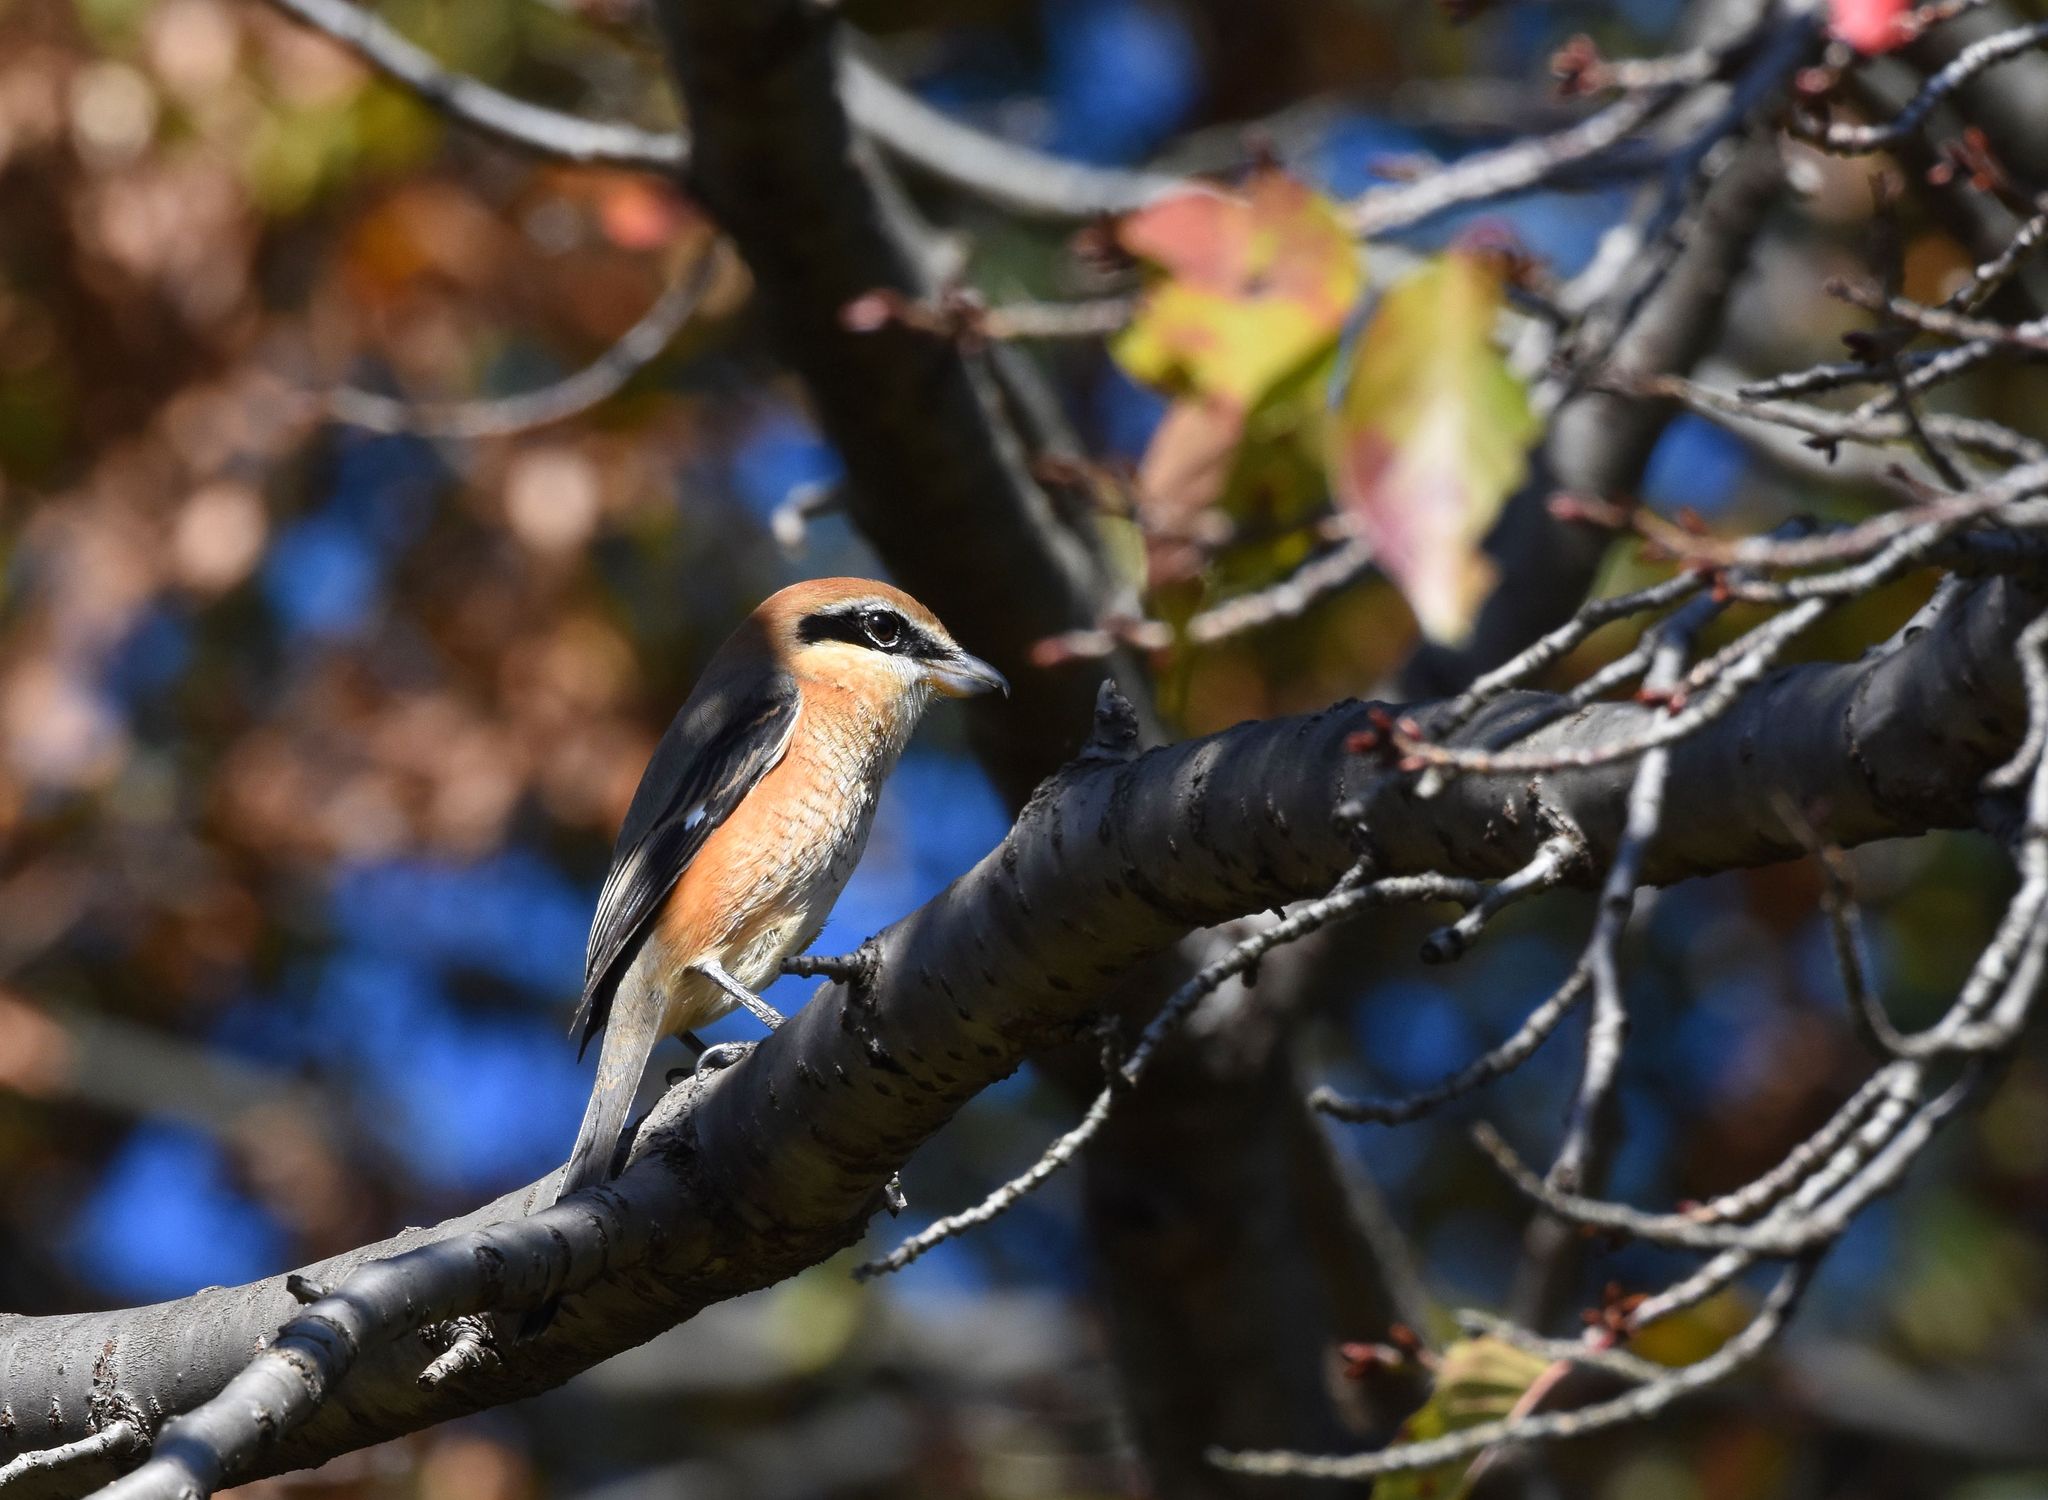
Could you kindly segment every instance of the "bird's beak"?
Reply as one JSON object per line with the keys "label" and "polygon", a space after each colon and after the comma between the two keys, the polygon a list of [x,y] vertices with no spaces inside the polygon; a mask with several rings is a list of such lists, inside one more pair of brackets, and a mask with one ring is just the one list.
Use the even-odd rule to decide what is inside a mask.
{"label": "bird's beak", "polygon": [[1006,696],[1010,693],[1007,678],[985,661],[956,648],[945,657],[931,664],[927,678],[937,691],[947,697],[958,698],[976,695],[998,689]]}

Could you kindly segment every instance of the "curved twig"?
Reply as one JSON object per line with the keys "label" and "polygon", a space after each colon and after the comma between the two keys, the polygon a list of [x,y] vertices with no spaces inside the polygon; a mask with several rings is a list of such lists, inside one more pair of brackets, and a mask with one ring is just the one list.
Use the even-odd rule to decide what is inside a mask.
{"label": "curved twig", "polygon": [[666,289],[645,314],[596,360],[561,380],[538,390],[505,397],[464,401],[417,403],[351,387],[338,388],[326,397],[326,408],[336,420],[372,431],[464,440],[513,435],[567,420],[610,398],[663,353],[695,314],[715,280],[720,258],[716,244],[706,248],[683,279]]}

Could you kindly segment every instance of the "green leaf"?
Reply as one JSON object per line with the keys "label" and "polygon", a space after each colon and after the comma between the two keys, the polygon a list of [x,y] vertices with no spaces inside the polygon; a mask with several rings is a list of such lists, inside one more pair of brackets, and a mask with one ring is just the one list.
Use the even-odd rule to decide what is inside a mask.
{"label": "green leaf", "polygon": [[1177,193],[1120,221],[1117,233],[1120,245],[1152,269],[1133,321],[1112,347],[1115,357],[1134,378],[1174,395],[1212,397],[1246,410],[1292,373],[1333,348],[1347,312],[1363,286],[1358,252],[1334,204],[1287,174],[1272,169],[1255,175],[1242,198],[1206,188]]}
{"label": "green leaf", "polygon": [[[1403,1423],[1394,1445],[1428,1441],[1509,1416],[1551,1362],[1496,1338],[1482,1337],[1454,1341],[1442,1354],[1430,1398]],[[1426,1469],[1390,1474],[1375,1481],[1373,1500],[1458,1500],[1465,1492],[1470,1459]]]}
{"label": "green leaf", "polygon": [[1498,265],[1479,254],[1456,250],[1443,254],[1390,289],[1367,326],[1329,428],[1329,467],[1333,488],[1432,639],[1453,644],[1465,638],[1494,574],[1479,546],[1505,499],[1523,479],[1536,425],[1523,387],[1492,342],[1503,293]]}
{"label": "green leaf", "polygon": [[1141,461],[1136,494],[1141,517],[1158,541],[1151,550],[1151,582],[1155,587],[1189,578],[1202,562],[1202,551],[1184,541],[1209,509],[1222,504],[1236,512],[1299,512],[1321,497],[1321,374],[1331,363],[1347,312],[1363,289],[1359,252],[1334,204],[1280,171],[1256,173],[1240,196],[1205,187],[1177,193],[1120,221],[1119,244],[1148,267],[1146,286],[1131,324],[1112,344],[1113,355],[1131,376],[1176,398]]}

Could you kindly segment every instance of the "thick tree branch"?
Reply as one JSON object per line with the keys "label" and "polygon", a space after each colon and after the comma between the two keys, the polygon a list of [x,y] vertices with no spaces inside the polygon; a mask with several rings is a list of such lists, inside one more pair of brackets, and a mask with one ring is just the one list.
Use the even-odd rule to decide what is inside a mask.
{"label": "thick tree branch", "polygon": [[[460,1219],[309,1268],[308,1277],[333,1286],[364,1261],[453,1240],[410,1264],[436,1268],[359,1331],[349,1373],[294,1429],[249,1410],[227,1435],[230,1478],[277,1472],[545,1388],[719,1300],[780,1279],[857,1239],[891,1172],[980,1090],[1087,1025],[1109,980],[1193,928],[1325,889],[1356,857],[1331,809],[1359,797],[1377,869],[1500,877],[1528,864],[1561,820],[1582,831],[1596,869],[1615,853],[1633,767],[1609,763],[1526,777],[1460,776],[1431,799],[1346,751],[1346,739],[1370,722],[1368,705],[1347,704],[1304,718],[1254,724],[1142,755],[1129,755],[1129,724],[1040,789],[1003,845],[937,899],[873,939],[868,982],[827,988],[742,1064],[667,1097],[618,1183],[523,1221],[542,1184]],[[2043,603],[2011,579],[1952,588],[1900,638],[1857,663],[1786,668],[1670,754],[1674,798],[1643,874],[1654,883],[1803,853],[1802,841],[1752,789],[1767,784],[1816,814],[1817,835],[1840,846],[1973,821],[1978,780],[2019,741],[2023,690],[2011,644]],[[69,1317],[0,1319],[0,1438],[9,1454],[77,1442],[100,1430],[110,1412],[152,1427],[218,1393],[295,1312],[283,1277],[147,1308]],[[438,1350],[420,1339],[420,1323],[576,1288],[548,1335],[463,1378],[423,1389],[417,1378]],[[1531,745],[1558,751],[1638,734],[1655,708],[1599,703],[1539,730]],[[1488,707],[1461,734],[1477,742],[1549,707],[1543,695],[1520,694]]]}

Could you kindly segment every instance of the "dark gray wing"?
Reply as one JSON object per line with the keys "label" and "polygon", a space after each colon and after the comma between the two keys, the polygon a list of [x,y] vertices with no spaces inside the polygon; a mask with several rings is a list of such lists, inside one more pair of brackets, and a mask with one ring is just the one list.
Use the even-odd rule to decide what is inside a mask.
{"label": "dark gray wing", "polygon": [[684,707],[658,745],[626,817],[599,900],[587,946],[585,986],[570,1034],[580,1033],[579,1058],[609,1014],[613,993],[641,932],[709,837],[785,752],[797,717],[798,699],[795,681],[779,671],[738,694],[707,684]]}

